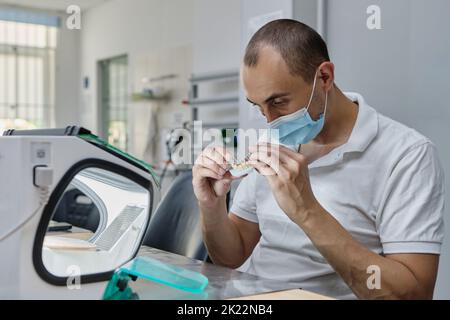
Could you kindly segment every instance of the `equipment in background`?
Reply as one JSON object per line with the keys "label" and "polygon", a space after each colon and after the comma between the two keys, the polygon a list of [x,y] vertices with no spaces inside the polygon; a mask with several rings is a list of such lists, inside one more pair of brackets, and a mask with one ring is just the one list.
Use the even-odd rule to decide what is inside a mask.
{"label": "equipment in background", "polygon": [[167,159],[164,166],[160,177],[160,181],[161,185],[164,178],[169,167],[174,166],[175,176],[179,175],[179,171],[186,170],[190,169],[192,165],[183,163],[183,159],[180,159],[178,149],[182,147],[183,142],[191,141],[192,132],[189,127],[189,122],[185,122],[182,129],[176,128],[171,130],[169,134],[167,134],[166,139],[166,149],[168,160]]}

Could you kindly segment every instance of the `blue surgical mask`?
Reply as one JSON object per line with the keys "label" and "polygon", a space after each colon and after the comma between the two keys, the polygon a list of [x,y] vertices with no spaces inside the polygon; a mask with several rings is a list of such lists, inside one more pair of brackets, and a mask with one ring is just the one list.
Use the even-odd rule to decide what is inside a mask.
{"label": "blue surgical mask", "polygon": [[[312,101],[315,90],[317,76],[316,72],[312,91],[309,102],[307,106],[291,114],[284,116],[278,118],[268,124],[270,129],[270,130],[277,129],[278,131],[278,137],[279,143],[286,145],[295,146],[308,143],[316,137],[322,131],[324,124],[327,105],[328,91],[326,94],[324,111],[320,116],[318,120],[313,120],[309,114],[308,110]],[[271,133],[271,136],[276,136],[276,134]]]}

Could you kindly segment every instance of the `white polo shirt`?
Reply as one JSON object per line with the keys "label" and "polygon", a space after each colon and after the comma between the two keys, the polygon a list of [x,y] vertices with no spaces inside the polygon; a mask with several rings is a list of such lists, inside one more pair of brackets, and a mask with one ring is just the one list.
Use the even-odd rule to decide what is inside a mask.
{"label": "white polo shirt", "polygon": [[[439,254],[444,235],[443,222],[444,198],[444,177],[435,146],[426,138],[416,131],[378,113],[366,103],[361,95],[354,93],[346,93],[347,97],[360,105],[355,126],[347,143],[339,147],[309,165],[310,179],[314,194],[322,206],[358,241],[370,250],[378,254],[411,253],[422,253]],[[235,194],[231,212],[244,219],[257,223],[262,235],[252,254],[238,270],[263,277],[297,283],[299,287],[343,299],[353,299],[355,295],[319,252],[300,227],[293,223],[279,207],[265,177],[254,171],[241,182]]]}

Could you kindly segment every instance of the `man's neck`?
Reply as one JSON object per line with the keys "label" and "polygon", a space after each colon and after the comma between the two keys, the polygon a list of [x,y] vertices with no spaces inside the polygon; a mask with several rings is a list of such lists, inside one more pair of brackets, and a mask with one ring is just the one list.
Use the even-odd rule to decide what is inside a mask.
{"label": "man's neck", "polygon": [[325,116],[325,122],[323,130],[321,132],[311,143],[313,145],[336,147],[341,145],[347,142],[355,125],[359,109],[357,104],[346,97],[340,89],[335,85],[330,94],[328,101],[327,113]]}

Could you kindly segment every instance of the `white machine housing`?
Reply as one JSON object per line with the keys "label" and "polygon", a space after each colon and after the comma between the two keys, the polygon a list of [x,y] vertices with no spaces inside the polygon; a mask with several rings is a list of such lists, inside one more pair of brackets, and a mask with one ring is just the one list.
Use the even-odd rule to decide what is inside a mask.
{"label": "white machine housing", "polygon": [[0,137],[0,258],[1,263],[0,274],[0,299],[101,299],[108,278],[103,275],[103,279],[90,278],[86,284],[81,276],[81,284],[79,289],[74,289],[62,284],[56,285],[44,280],[36,269],[36,263],[33,259],[33,250],[35,250],[35,240],[44,236],[37,234],[39,225],[41,234],[49,221],[41,221],[45,207],[42,203],[42,191],[33,184],[35,166],[46,166],[51,169],[53,173],[52,182],[48,189],[48,198],[69,170],[81,162],[87,164],[92,160],[108,163],[137,175],[148,184],[150,194],[149,219],[154,208],[154,202],[159,196],[159,187],[150,173],[136,165],[100,148],[95,145],[76,136],[26,136],[6,136]]}

